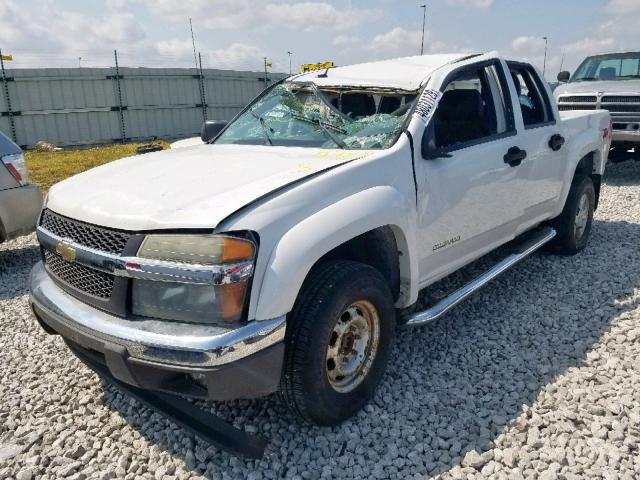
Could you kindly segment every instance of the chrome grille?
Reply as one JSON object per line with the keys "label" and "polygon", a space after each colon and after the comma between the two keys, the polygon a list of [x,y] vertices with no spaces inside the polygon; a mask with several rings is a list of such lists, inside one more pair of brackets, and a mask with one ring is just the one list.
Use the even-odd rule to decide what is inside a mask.
{"label": "chrome grille", "polygon": [[131,236],[130,234],[88,224],[59,215],[47,209],[42,213],[41,226],[58,236],[70,239],[82,245],[99,250],[114,254],[121,254]]}
{"label": "chrome grille", "polygon": [[570,105],[559,104],[559,110],[562,111],[583,110],[594,110],[596,109],[596,105],[590,105],[568,104]]}
{"label": "chrome grille", "polygon": [[45,262],[49,272],[60,280],[83,293],[102,299],[109,299],[112,294],[114,283],[114,277],[110,275],[70,262],[68,262],[52,252],[45,250],[44,252]]}
{"label": "chrome grille", "polygon": [[640,96],[605,96],[601,99],[603,103],[640,103]]}
{"label": "chrome grille", "polygon": [[564,96],[559,98],[558,102],[571,103],[594,103],[598,100],[596,96]]}
{"label": "chrome grille", "polygon": [[636,105],[620,105],[606,104],[602,104],[602,108],[607,110],[611,112],[620,113],[636,113],[640,112],[640,104]]}

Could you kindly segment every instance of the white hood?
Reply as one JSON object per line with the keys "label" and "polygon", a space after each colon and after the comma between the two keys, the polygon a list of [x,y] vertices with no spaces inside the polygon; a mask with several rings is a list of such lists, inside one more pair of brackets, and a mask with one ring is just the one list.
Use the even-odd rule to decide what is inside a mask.
{"label": "white hood", "polygon": [[593,94],[597,92],[601,92],[605,94],[610,93],[626,93],[632,95],[637,95],[640,90],[640,80],[629,79],[627,80],[598,81],[591,81],[573,82],[560,85],[554,92],[556,96],[568,94]]}
{"label": "white hood", "polygon": [[130,157],[101,166],[72,177],[52,187],[48,197],[47,208],[62,215],[89,223],[126,230],[144,230],[186,228],[213,228],[222,220],[237,210],[274,190],[313,174],[363,156],[371,152],[264,146],[202,145]]}

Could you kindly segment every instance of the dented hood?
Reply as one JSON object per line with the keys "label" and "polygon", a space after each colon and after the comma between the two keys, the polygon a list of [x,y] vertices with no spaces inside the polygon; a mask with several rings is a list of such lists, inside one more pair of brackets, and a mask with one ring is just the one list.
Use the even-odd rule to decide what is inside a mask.
{"label": "dented hood", "polygon": [[244,206],[280,188],[315,174],[366,155],[366,151],[331,150],[283,147],[226,145],[201,145],[126,158],[93,169],[70,178],[52,187],[48,197],[47,208],[62,215],[89,223],[126,230],[144,230],[186,228],[213,228],[222,220]]}

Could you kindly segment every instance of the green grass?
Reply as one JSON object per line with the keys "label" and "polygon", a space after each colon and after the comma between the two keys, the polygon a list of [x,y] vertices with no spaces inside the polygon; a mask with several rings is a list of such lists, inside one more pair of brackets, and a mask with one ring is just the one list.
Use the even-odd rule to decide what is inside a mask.
{"label": "green grass", "polygon": [[[129,156],[136,155],[136,148],[143,144],[137,143],[118,144],[89,148],[51,152],[27,151],[25,155],[31,182],[40,185],[45,192],[54,184],[76,174],[106,163]],[[159,143],[166,149],[169,144],[165,142],[153,142]]]}

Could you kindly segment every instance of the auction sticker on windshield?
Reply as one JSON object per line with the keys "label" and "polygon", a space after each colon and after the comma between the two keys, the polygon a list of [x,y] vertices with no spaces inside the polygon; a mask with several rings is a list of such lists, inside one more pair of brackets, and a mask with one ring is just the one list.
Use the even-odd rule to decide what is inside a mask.
{"label": "auction sticker on windshield", "polygon": [[416,105],[414,116],[424,122],[425,124],[429,122],[443,94],[439,91],[426,89],[422,94]]}

